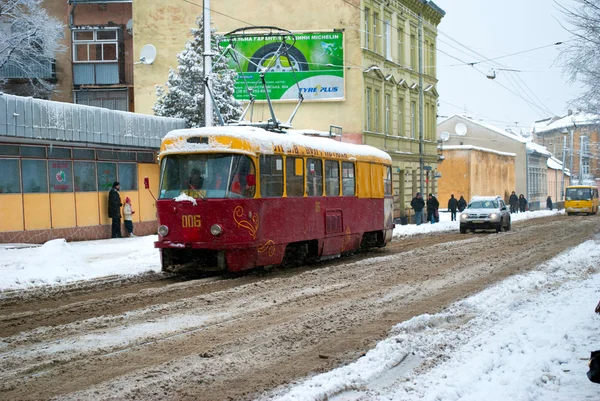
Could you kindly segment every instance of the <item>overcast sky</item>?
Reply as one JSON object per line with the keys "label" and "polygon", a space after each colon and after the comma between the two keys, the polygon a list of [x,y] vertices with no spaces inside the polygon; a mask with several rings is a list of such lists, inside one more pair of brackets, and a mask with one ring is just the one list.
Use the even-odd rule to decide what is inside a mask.
{"label": "overcast sky", "polygon": [[[553,0],[433,0],[447,12],[439,26],[438,47],[438,72],[440,100],[439,116],[448,116],[465,112],[501,127],[518,125],[530,127],[534,121],[550,116],[550,113],[564,115],[569,107],[567,103],[579,93],[578,84],[569,84],[560,66],[556,61],[559,45],[476,65],[483,74],[468,66],[454,66],[462,63],[456,59],[466,62],[482,61],[567,40],[571,37],[561,26],[559,21],[564,22],[564,17]],[[496,71],[496,80],[487,79],[486,75],[492,66],[499,68],[515,69],[523,72]],[[560,0],[561,5],[572,6],[572,0]],[[469,48],[485,57],[474,54],[461,45]],[[508,89],[527,99],[529,103],[511,92]],[[443,51],[458,59],[444,55]]]}

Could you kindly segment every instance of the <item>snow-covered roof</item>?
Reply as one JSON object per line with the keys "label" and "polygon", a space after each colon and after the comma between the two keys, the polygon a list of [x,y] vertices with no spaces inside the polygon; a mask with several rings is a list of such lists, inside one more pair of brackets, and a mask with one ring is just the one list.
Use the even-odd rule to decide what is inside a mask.
{"label": "snow-covered roof", "polygon": [[[330,156],[350,159],[359,157],[372,158],[384,162],[391,163],[391,158],[388,153],[368,145],[360,145],[342,142],[326,137],[316,137],[313,133],[318,131],[310,131],[309,135],[305,135],[305,130],[292,130],[282,133],[271,132],[258,127],[246,126],[218,126],[175,130],[168,133],[163,140],[161,147],[161,156],[170,153],[193,153],[201,151],[234,151],[252,153],[273,154],[276,147],[280,149],[285,153],[293,153],[294,147],[301,147],[305,149],[307,154],[313,154],[317,156]],[[232,138],[238,139],[244,142],[244,150],[239,146],[233,147]],[[204,142],[200,141],[191,143],[186,140],[192,137],[208,138]]]}
{"label": "snow-covered roof", "polygon": [[528,153],[538,153],[543,155],[544,156],[548,157],[552,157],[552,153],[547,150],[547,148],[541,145],[537,144],[533,142],[527,142],[526,145],[526,149]]}
{"label": "snow-covered roof", "polygon": [[447,146],[442,146],[444,147],[440,150],[475,150],[490,153],[492,153],[504,156],[516,157],[516,153],[503,152],[481,147],[470,145],[449,145]]}
{"label": "snow-covered roof", "polygon": [[533,129],[536,134],[538,134],[565,128],[572,128],[577,126],[592,125],[600,124],[600,115],[579,112],[574,114],[565,116],[561,118],[552,118],[534,123]]}
{"label": "snow-covered roof", "polygon": [[[562,162],[558,159],[554,157],[551,157],[547,159],[547,164],[548,168],[555,170],[562,170]],[[568,168],[565,168],[565,175],[570,176],[570,172]]]}
{"label": "snow-covered roof", "polygon": [[452,118],[455,117],[469,121],[469,122],[480,126],[496,133],[504,136],[513,140],[523,143],[525,143],[527,140],[519,135],[509,132],[496,126],[479,121],[469,116],[462,114],[457,114],[444,121],[447,121]]}

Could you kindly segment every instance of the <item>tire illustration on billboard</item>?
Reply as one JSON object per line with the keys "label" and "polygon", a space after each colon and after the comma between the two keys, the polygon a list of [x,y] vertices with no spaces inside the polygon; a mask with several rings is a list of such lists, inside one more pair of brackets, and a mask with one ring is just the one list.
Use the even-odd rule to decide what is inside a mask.
{"label": "tire illustration on billboard", "polygon": [[[262,69],[268,69],[274,72],[308,71],[309,69],[306,57],[295,47],[289,44],[282,44],[278,42],[268,44],[258,49],[252,56],[248,65],[247,72],[258,72]],[[279,49],[279,58],[277,55]]]}

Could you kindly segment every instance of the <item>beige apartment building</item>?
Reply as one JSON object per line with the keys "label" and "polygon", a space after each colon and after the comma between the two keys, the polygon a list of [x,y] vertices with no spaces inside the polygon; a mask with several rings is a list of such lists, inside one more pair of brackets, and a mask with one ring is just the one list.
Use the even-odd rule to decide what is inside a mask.
{"label": "beige apartment building", "polygon": [[[436,63],[436,47],[437,27],[445,13],[433,1],[419,0],[332,0],[328,1],[306,0],[259,1],[237,0],[211,0],[213,26],[220,32],[227,32],[245,26],[277,26],[299,34],[329,33],[341,38],[344,58],[336,63],[342,77],[341,84],[333,96],[322,98],[307,95],[293,122],[294,128],[328,131],[332,125],[342,127],[344,141],[368,144],[387,151],[393,159],[394,173],[395,217],[406,216],[411,198],[420,188],[419,119],[423,119],[424,192],[437,192],[436,179],[438,156],[436,137],[437,94]],[[202,14],[202,0],[193,2],[154,0],[135,0],[133,4],[133,57],[138,57],[143,46],[151,44],[157,49],[157,56],[153,64],[134,64],[134,99],[136,112],[151,114],[156,98],[156,84],[165,84],[169,69],[177,66],[176,55],[182,51],[197,17]],[[274,100],[275,113],[284,122],[291,114],[297,102],[293,98]],[[421,36],[423,68],[423,85],[419,86],[419,40]],[[269,113],[264,102],[258,102],[255,113],[267,120]],[[423,93],[423,114],[419,114],[419,92]],[[420,35],[418,18],[422,18],[422,30]]]}

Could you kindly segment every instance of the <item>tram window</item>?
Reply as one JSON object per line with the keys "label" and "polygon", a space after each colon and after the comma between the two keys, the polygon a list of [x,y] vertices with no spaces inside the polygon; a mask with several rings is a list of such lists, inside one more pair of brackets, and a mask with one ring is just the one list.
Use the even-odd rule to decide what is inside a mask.
{"label": "tram window", "polygon": [[339,164],[338,161],[326,160],[325,163],[326,189],[326,196],[339,196],[340,190]]}
{"label": "tram window", "polygon": [[274,156],[264,155],[260,157],[260,173],[261,197],[279,197],[283,196],[283,162],[281,156]]}
{"label": "tram window", "polygon": [[159,198],[163,199],[168,198],[174,198],[184,193],[195,198],[254,198],[256,181],[254,164],[250,158],[242,155],[222,154],[188,154],[184,155],[170,155],[163,159],[162,166]]}
{"label": "tram window", "polygon": [[386,167],[385,169],[384,186],[385,196],[391,196],[392,194],[392,176],[391,167]]}
{"label": "tram window", "polygon": [[306,178],[307,176],[306,185],[306,190],[307,196],[323,196],[323,181],[322,162],[320,159],[316,159],[308,158],[306,164]]}
{"label": "tram window", "polygon": [[342,162],[342,187],[343,191],[342,192],[343,196],[355,196],[355,168],[354,163],[350,162]]}
{"label": "tram window", "polygon": [[298,164],[303,167],[303,159],[295,157],[286,157],[286,192],[288,197],[301,197],[304,195],[303,180],[304,182],[303,172],[303,168],[298,171],[296,167]]}

